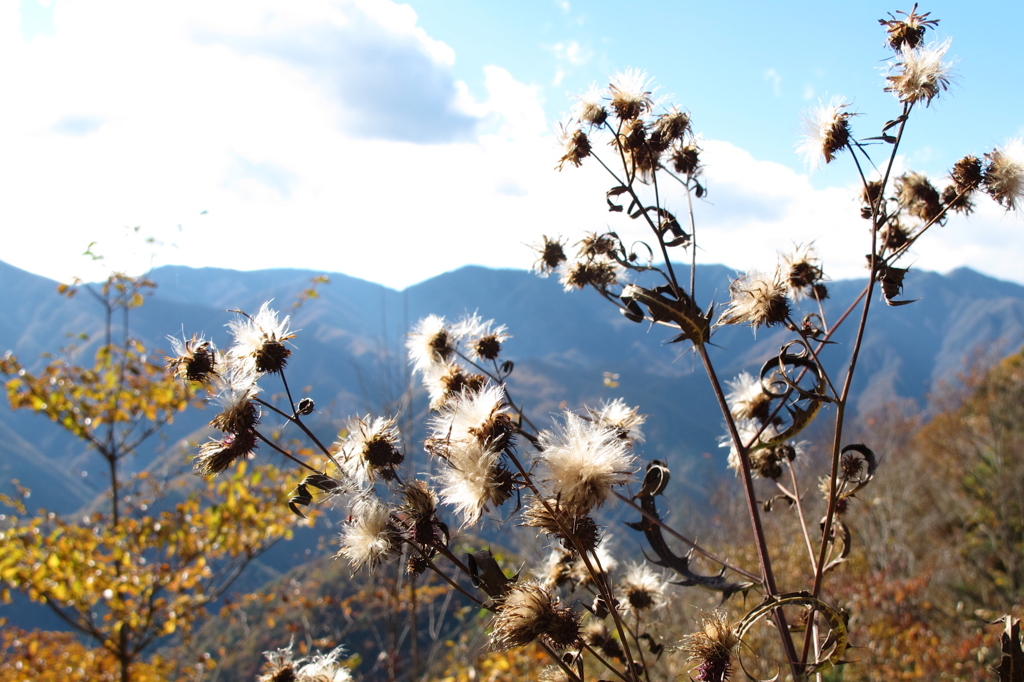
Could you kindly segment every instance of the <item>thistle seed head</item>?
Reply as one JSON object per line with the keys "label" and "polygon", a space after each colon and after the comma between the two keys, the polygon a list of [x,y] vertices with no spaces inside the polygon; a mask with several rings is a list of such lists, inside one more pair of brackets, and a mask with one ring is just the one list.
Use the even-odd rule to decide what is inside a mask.
{"label": "thistle seed head", "polygon": [[942,61],[950,45],[948,38],[945,42],[925,47],[915,47],[903,46],[899,53],[902,60],[890,65],[890,74],[887,78],[889,85],[885,88],[885,92],[892,92],[902,103],[911,104],[923,102],[927,107],[934,98],[950,86],[952,63]]}
{"label": "thistle seed head", "polygon": [[564,649],[578,646],[580,639],[580,618],[572,609],[560,607],[558,600],[536,582],[517,582],[499,605],[491,624],[490,643],[495,650],[502,651],[522,646],[540,638],[555,649]]}
{"label": "thistle seed head", "polygon": [[218,355],[212,343],[201,336],[194,334],[190,339],[182,341],[174,337],[169,337],[174,357],[165,357],[167,364],[167,369],[182,380],[204,384],[209,383],[216,372],[216,366],[218,362]]}
{"label": "thistle seed head", "polygon": [[1024,207],[1024,138],[1013,138],[1005,145],[985,155],[987,160],[984,175],[984,188],[987,193],[1008,211]]}
{"label": "thistle seed head", "polygon": [[254,318],[243,313],[241,318],[229,322],[228,326],[236,342],[229,352],[229,357],[233,362],[237,361],[259,373],[275,373],[283,370],[291,353],[290,349],[285,346],[285,342],[296,336],[289,328],[290,317],[286,316],[280,321],[277,312],[269,307],[271,300],[263,304]]}

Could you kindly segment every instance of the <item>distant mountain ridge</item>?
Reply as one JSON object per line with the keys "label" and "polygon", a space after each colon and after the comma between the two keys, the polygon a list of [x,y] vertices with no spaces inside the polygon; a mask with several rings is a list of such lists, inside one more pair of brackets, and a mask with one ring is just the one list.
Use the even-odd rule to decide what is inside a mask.
{"label": "distant mountain ridge", "polygon": [[[334,424],[353,414],[374,411],[398,390],[405,372],[404,335],[418,319],[433,312],[453,320],[472,312],[507,326],[513,337],[506,345],[506,357],[517,363],[509,388],[541,422],[557,411],[622,396],[649,415],[644,457],[668,459],[676,470],[722,471],[723,465],[716,446],[721,427],[705,377],[682,345],[664,346],[669,331],[631,323],[592,292],[564,292],[556,280],[539,278],[529,272],[468,266],[400,291],[332,272],[320,295],[294,312],[293,327],[299,329],[288,377],[293,386],[308,386],[327,422]],[[891,309],[876,299],[863,349],[856,388],[861,410],[898,398],[922,400],[932,386],[968,366],[970,357],[981,353],[994,359],[1018,348],[1024,338],[1024,287],[961,268],[946,275],[911,271],[906,284],[907,298],[920,299],[912,305]],[[267,299],[284,312],[317,272],[297,270],[240,271],[166,266],[149,273],[158,286],[145,305],[132,313],[132,331],[152,352],[169,347],[166,336],[204,332],[226,346],[228,309],[256,310]],[[5,402],[0,408],[0,474],[35,489],[34,502],[60,512],[71,511],[95,494],[86,481],[101,475],[82,445],[36,414],[12,413]],[[96,340],[103,327],[102,310],[86,295],[68,299],[55,294],[56,283],[0,262],[0,285],[11,294],[0,313],[0,352],[10,350],[31,368],[43,352],[57,352],[81,332]],[[756,339],[748,328],[722,328],[714,335],[712,354],[724,379],[758,367],[789,338],[783,329],[761,329]],[[190,410],[167,430],[167,439],[142,455],[132,466],[143,470],[164,456],[163,471],[188,470],[179,444],[202,427],[210,415]],[[697,267],[697,300],[704,306],[725,301],[732,270],[711,264]],[[862,289],[863,281],[829,282],[828,318],[834,319]],[[601,382],[604,371],[620,374],[620,387],[610,389]],[[836,336],[837,349],[846,349],[853,329],[851,324]],[[82,357],[90,357],[94,339],[85,343]],[[840,360],[846,353],[827,351]]]}

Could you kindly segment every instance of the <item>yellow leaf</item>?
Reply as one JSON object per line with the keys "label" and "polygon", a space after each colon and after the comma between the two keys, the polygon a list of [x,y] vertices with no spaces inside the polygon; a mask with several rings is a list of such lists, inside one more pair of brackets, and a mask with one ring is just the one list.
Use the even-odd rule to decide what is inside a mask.
{"label": "yellow leaf", "polygon": [[60,561],[59,557],[55,554],[50,554],[46,561],[46,565],[52,570],[56,571],[60,566]]}

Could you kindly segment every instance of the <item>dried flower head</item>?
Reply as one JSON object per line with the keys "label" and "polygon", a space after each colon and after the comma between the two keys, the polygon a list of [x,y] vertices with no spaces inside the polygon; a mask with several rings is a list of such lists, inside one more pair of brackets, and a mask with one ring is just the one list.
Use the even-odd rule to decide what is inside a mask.
{"label": "dried flower head", "polygon": [[348,669],[338,661],[344,652],[340,647],[325,655],[315,655],[309,658],[294,658],[291,643],[288,648],[264,652],[267,659],[258,682],[349,682],[351,675]]}
{"label": "dried flower head", "polygon": [[533,266],[532,271],[542,277],[546,277],[557,270],[567,258],[564,249],[565,243],[561,238],[551,239],[546,236],[542,236],[542,243],[532,247],[539,255]]}
{"label": "dried flower head", "polygon": [[257,376],[254,366],[230,365],[227,371],[213,377],[213,387],[217,391],[212,401],[222,409],[209,424],[225,433],[238,434],[252,432],[259,419],[259,410],[255,401],[260,390],[256,382]]}
{"label": "dried flower head", "polygon": [[[739,437],[745,447],[763,446],[777,436],[777,427],[771,423],[764,425],[752,419],[737,419],[736,426]],[[742,470],[740,456],[735,444],[730,436],[726,435],[720,439],[720,447],[729,449],[727,465],[739,475]]]}
{"label": "dried flower head", "polygon": [[216,350],[212,343],[200,335],[194,335],[188,340],[180,340],[175,337],[168,337],[175,357],[165,357],[167,364],[167,369],[180,379],[200,383],[208,383],[216,372],[216,367],[218,359]]}
{"label": "dried flower head", "polygon": [[325,655],[315,655],[299,668],[295,677],[296,682],[349,682],[352,678],[349,669],[338,660],[342,654],[343,649],[339,648]]}
{"label": "dried flower head", "polygon": [[395,419],[389,418],[367,416],[351,420],[346,426],[347,438],[336,445],[346,474],[357,481],[360,485],[375,481],[379,477],[385,480],[393,480],[395,476],[395,468],[404,461],[404,455],[398,448],[399,435]]}
{"label": "dried flower head", "polygon": [[620,644],[602,620],[591,618],[581,632],[582,640],[589,646],[599,651],[606,657],[625,661],[625,654]]}
{"label": "dried flower head", "polygon": [[890,65],[890,74],[887,78],[889,85],[885,88],[885,92],[892,92],[902,103],[913,104],[922,101],[927,107],[939,93],[948,89],[950,83],[952,63],[942,61],[950,45],[948,38],[946,41],[926,47],[909,48],[904,46],[900,53],[902,60]]}
{"label": "dried flower head", "polygon": [[257,448],[257,438],[254,431],[244,431],[239,433],[227,433],[219,440],[212,439],[200,447],[199,453],[193,460],[193,470],[196,475],[204,476],[215,475],[224,471],[236,460],[247,457]]}
{"label": "dried flower head", "polygon": [[670,162],[675,172],[685,176],[693,176],[697,175],[700,168],[700,161],[699,159],[702,149],[693,143],[673,145],[670,154]]}
{"label": "dried flower head", "polygon": [[767,423],[771,409],[771,396],[765,390],[759,378],[747,372],[743,372],[734,379],[727,382],[729,390],[726,396],[732,416],[738,421],[753,421],[759,424]]}
{"label": "dried flower head", "polygon": [[478,392],[487,385],[487,377],[481,374],[467,372],[463,367],[455,362],[448,362],[433,366],[424,371],[423,383],[427,390],[430,397],[430,410],[439,410],[449,401],[465,392],[471,393]]}
{"label": "dried flower head", "polygon": [[576,555],[570,550],[560,547],[552,547],[543,564],[531,571],[542,586],[551,591],[566,584],[570,578],[570,572]]}
{"label": "dried flower head", "polygon": [[590,258],[583,258],[575,260],[568,265],[563,272],[561,280],[566,292],[575,289],[584,289],[588,286],[592,286],[597,289],[603,291],[617,283],[620,270],[618,264],[605,256]]}
{"label": "dried flower head", "polygon": [[652,81],[645,72],[638,69],[630,68],[613,76],[609,85],[610,105],[620,120],[625,121],[637,118],[650,111],[654,105],[651,85]]}
{"label": "dried flower head", "polygon": [[807,164],[813,169],[819,168],[823,159],[826,164],[831,162],[837,153],[843,150],[848,145],[851,135],[849,125],[849,119],[854,113],[844,111],[850,104],[837,97],[833,97],[828,104],[821,104],[804,116],[804,131],[803,138],[797,145],[797,152],[803,156]]}
{"label": "dried flower head", "polygon": [[892,216],[886,223],[881,230],[879,234],[882,246],[889,251],[894,251],[901,248],[909,242],[910,237],[906,229],[904,229],[897,216]]}
{"label": "dried flower head", "polygon": [[941,214],[943,209],[939,193],[923,173],[907,173],[895,179],[895,187],[899,205],[908,213],[928,223],[937,218]]}
{"label": "dried flower head", "polygon": [[401,487],[401,492],[405,503],[397,510],[415,523],[419,523],[430,519],[435,515],[438,501],[437,495],[423,480],[414,480]]}
{"label": "dried flower head", "polygon": [[445,365],[454,354],[456,342],[446,324],[444,316],[428,315],[417,323],[406,342],[409,359],[415,370],[425,374],[430,370]]}
{"label": "dried flower head", "polygon": [[290,316],[285,316],[283,320],[278,320],[278,313],[269,307],[271,300],[263,304],[255,317],[242,313],[242,318],[230,321],[228,326],[236,341],[228,353],[231,360],[240,362],[260,373],[275,373],[283,370],[292,351],[284,343],[296,335],[289,328]]}
{"label": "dried flower head", "polygon": [[659,152],[666,150],[673,143],[683,140],[691,130],[690,115],[674,106],[655,119],[649,138],[651,146]]}
{"label": "dried flower head", "polygon": [[354,570],[367,566],[372,569],[389,555],[397,554],[400,550],[398,530],[392,522],[389,509],[375,498],[362,496],[351,508],[351,517],[340,536],[341,547],[336,556],[346,558]]}
{"label": "dried flower head", "polygon": [[770,274],[751,270],[732,282],[730,286],[731,303],[719,320],[719,324],[748,324],[756,329],[762,326],[771,326],[784,322],[787,318],[790,311],[786,295],[787,287],[778,270]]}
{"label": "dried flower head", "polygon": [[474,313],[461,320],[454,328],[454,333],[458,338],[463,339],[471,357],[478,359],[494,361],[499,358],[503,342],[511,337],[504,325],[494,326],[494,320],[484,320]]}
{"label": "dried flower head", "polygon": [[580,555],[574,553],[572,562],[569,571],[569,579],[578,587],[586,588],[595,585],[595,578],[610,575],[618,566],[618,562],[608,548],[613,541],[611,534],[601,538],[601,543],[588,554],[590,565],[589,567]]}
{"label": "dried flower head", "polygon": [[634,470],[634,460],[629,448],[615,429],[604,427],[569,412],[564,412],[564,425],[553,431],[544,431],[540,433],[538,459],[544,464],[546,481],[552,494],[569,513],[581,516],[602,505],[611,496],[613,487],[628,482]]}
{"label": "dried flower head", "polygon": [[401,487],[401,492],[404,502],[398,507],[397,512],[403,517],[403,521],[410,530],[414,541],[423,546],[433,546],[446,541],[447,534],[444,526],[437,521],[436,514],[439,498],[426,482],[421,480],[413,480]]}
{"label": "dried flower head", "polygon": [[783,463],[792,462],[800,453],[799,446],[791,443],[781,443],[752,451],[750,456],[752,472],[759,477],[777,481],[783,474]]}
{"label": "dried flower head", "polygon": [[474,443],[493,448],[499,452],[513,447],[515,429],[505,398],[505,389],[501,386],[492,384],[476,391],[462,391],[447,402],[429,422],[431,434],[426,443],[426,449],[433,454],[457,463],[460,458],[459,448]]}
{"label": "dried flower head", "polygon": [[571,124],[567,125],[563,124],[560,131],[559,138],[563,153],[556,168],[561,171],[567,162],[578,167],[582,164],[582,160],[591,155],[592,149],[588,136],[579,126]]}
{"label": "dried flower head", "polygon": [[950,174],[955,186],[957,193],[969,193],[975,190],[980,186],[984,179],[981,160],[972,155],[967,155],[955,163]]}
{"label": "dried flower head", "polygon": [[871,207],[875,206],[881,198],[883,189],[881,180],[874,180],[867,182],[861,193],[861,199],[866,210],[862,212],[862,217],[867,218],[871,218]]}
{"label": "dried flower head", "polygon": [[589,259],[610,256],[620,249],[620,242],[617,236],[613,233],[603,233],[589,232],[576,244],[577,250],[577,257]]}
{"label": "dried flower head", "polygon": [[824,274],[820,258],[813,243],[795,245],[793,251],[782,256],[780,266],[780,270],[785,280],[789,296],[796,302],[805,297],[814,299],[820,292],[818,287],[824,279]]}
{"label": "dried flower head", "polygon": [[586,407],[590,420],[601,427],[614,429],[619,438],[631,446],[644,441],[644,436],[640,428],[647,418],[639,413],[639,407],[629,407],[622,398],[611,401],[604,400],[597,408]]}
{"label": "dried flower head", "polygon": [[608,113],[603,103],[606,94],[595,85],[592,85],[589,90],[578,98],[573,111],[574,117],[581,122],[595,126],[603,125],[607,119]]}
{"label": "dried flower head", "polygon": [[666,583],[663,577],[654,572],[646,563],[632,563],[616,586],[616,596],[625,608],[633,610],[645,610],[659,608],[665,604],[665,597]]}
{"label": "dried flower head", "polygon": [[1013,138],[1003,146],[985,155],[987,160],[984,176],[984,190],[1007,210],[1015,210],[1024,205],[1024,138]]}
{"label": "dried flower head", "polygon": [[[832,485],[831,480],[828,476],[819,477],[819,491],[826,503],[829,501]],[[847,496],[840,496],[836,502],[836,513],[843,516],[849,509],[850,498]],[[840,483],[839,490],[841,493],[842,483]]]}
{"label": "dried flower head", "polygon": [[427,451],[445,461],[447,465],[437,477],[441,486],[440,497],[448,504],[454,506],[467,525],[475,524],[487,508],[499,506],[509,499],[514,491],[514,478],[504,463],[503,453],[514,445],[514,427],[506,408],[503,387],[493,385],[476,391],[463,391],[447,401],[430,423],[431,433],[425,444]]}
{"label": "dried flower head", "polygon": [[514,477],[504,464],[500,450],[474,442],[459,449],[458,465],[451,461],[436,478],[440,486],[439,497],[462,517],[466,526],[477,523],[485,510],[499,507],[511,497],[515,489]]}
{"label": "dried flower head", "polygon": [[534,498],[527,504],[523,514],[523,526],[539,528],[550,535],[559,539],[563,547],[574,552],[577,545],[586,550],[594,549],[601,542],[600,528],[590,515],[575,515],[566,511],[554,497],[543,501]]}
{"label": "dried flower head", "polygon": [[912,49],[917,47],[923,39],[925,33],[928,28],[934,28],[940,21],[926,18],[931,14],[927,12],[920,15],[916,14],[917,2],[910,12],[897,11],[896,13],[905,16],[901,20],[889,12],[889,20],[879,19],[879,23],[886,27],[887,35],[886,44],[899,54],[905,47]]}
{"label": "dried flower head", "polygon": [[571,608],[560,608],[559,601],[537,582],[516,582],[498,606],[497,612],[491,623],[490,643],[495,650],[502,651],[525,645],[539,638],[552,647],[562,649],[578,646],[580,618]]}
{"label": "dried flower head", "polygon": [[698,682],[722,682],[728,679],[731,672],[731,658],[741,642],[735,630],[723,612],[714,612],[703,615],[701,630],[686,637],[680,648],[689,654],[689,660],[696,663],[696,675],[694,679]]}

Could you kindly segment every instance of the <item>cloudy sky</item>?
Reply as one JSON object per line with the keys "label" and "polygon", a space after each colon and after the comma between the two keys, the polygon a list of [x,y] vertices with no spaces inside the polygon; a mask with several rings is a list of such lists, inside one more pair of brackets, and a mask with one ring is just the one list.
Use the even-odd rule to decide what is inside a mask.
{"label": "cloudy sky", "polygon": [[[0,260],[52,278],[101,277],[110,266],[137,272],[165,263],[238,268],[296,267],[343,273],[400,288],[466,264],[526,268],[534,259],[525,245],[545,234],[573,237],[585,230],[630,230],[604,209],[608,181],[594,166],[557,172],[556,124],[578,94],[628,66],[643,69],[656,79],[658,97],[690,111],[706,152],[708,199],[697,207],[701,260],[743,268],[772,266],[777,249],[815,239],[834,278],[861,274],[866,234],[856,200],[855,176],[847,157],[811,175],[795,153],[802,113],[822,99],[841,95],[853,104],[855,134],[868,138],[899,111],[894,97],[881,91],[887,54],[877,20],[898,6],[871,0],[855,3],[666,0],[634,4],[577,0],[414,0],[404,5],[385,0],[181,0],[159,3],[132,0],[0,0]],[[899,166],[939,177],[964,153],[981,154],[1024,132],[1024,80],[1017,33],[1024,20],[1024,2],[943,0],[921,6],[942,20],[936,38],[952,37],[955,85],[911,122]],[[911,260],[916,267],[944,271],[962,265],[1024,283],[1024,220],[984,200],[971,220],[953,219],[917,249]],[[91,246],[106,258],[98,264],[81,255]],[[682,197],[667,197],[680,210]]]}

